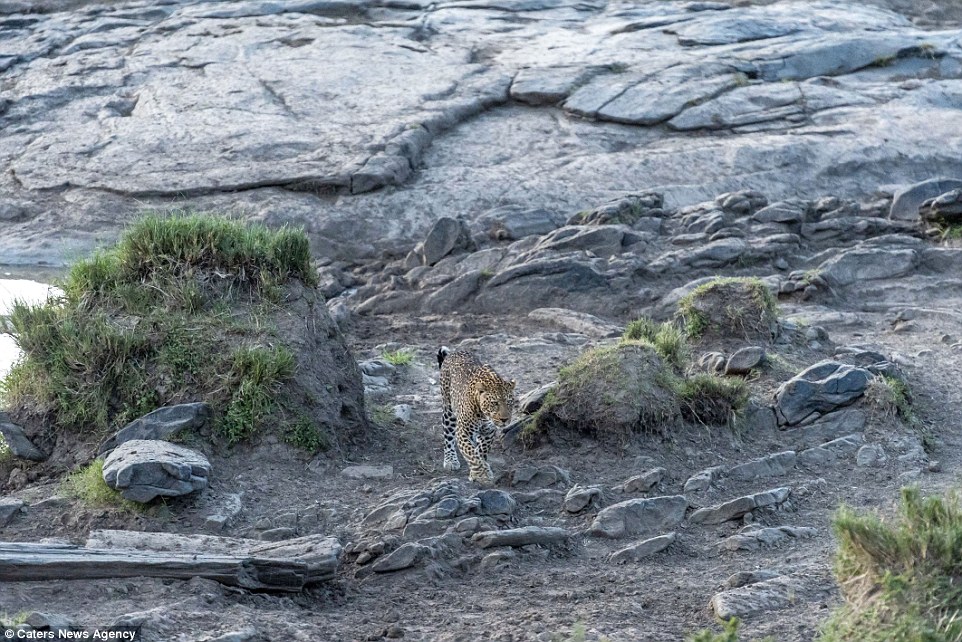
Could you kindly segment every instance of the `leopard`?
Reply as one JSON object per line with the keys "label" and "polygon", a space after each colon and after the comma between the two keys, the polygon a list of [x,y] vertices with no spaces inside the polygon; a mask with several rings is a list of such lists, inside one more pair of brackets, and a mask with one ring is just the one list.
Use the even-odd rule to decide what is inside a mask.
{"label": "leopard", "polygon": [[458,455],[458,448],[469,465],[469,480],[483,484],[494,483],[493,470],[486,459],[499,427],[503,428],[511,420],[516,403],[515,398],[516,381],[504,379],[488,365],[483,364],[473,352],[461,349],[453,351],[442,345],[437,355],[440,372],[440,382],[443,412],[442,417],[442,427],[444,438],[443,468],[448,471],[460,470],[461,465]]}

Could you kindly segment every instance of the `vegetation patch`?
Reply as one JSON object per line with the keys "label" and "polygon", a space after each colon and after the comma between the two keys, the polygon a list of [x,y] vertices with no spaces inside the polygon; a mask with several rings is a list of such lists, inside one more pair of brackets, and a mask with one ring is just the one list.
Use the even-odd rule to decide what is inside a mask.
{"label": "vegetation patch", "polygon": [[771,341],[777,334],[778,309],[775,298],[760,279],[752,277],[720,277],[697,287],[679,301],[677,313],[689,338],[693,340],[722,340],[734,338],[753,340]]}
{"label": "vegetation patch", "polygon": [[[103,435],[160,406],[189,401],[207,401],[213,407],[215,428],[230,444],[248,439],[267,426],[314,451],[327,442],[325,434],[305,429],[304,417],[334,426],[341,420],[364,423],[360,378],[340,338],[324,327],[323,299],[315,292],[316,275],[311,265],[307,236],[292,229],[271,230],[209,215],[177,214],[167,217],[151,215],[133,224],[115,245],[73,266],[60,285],[64,294],[39,305],[15,304],[10,315],[12,333],[25,355],[0,384],[0,399],[23,426],[34,426],[32,438],[49,447],[60,434]],[[335,366],[319,363],[319,351],[338,361]],[[343,404],[336,397],[353,395],[360,402]],[[319,405],[325,405],[325,422],[319,421]]]}
{"label": "vegetation patch", "polygon": [[89,507],[116,507],[131,512],[144,511],[144,505],[123,498],[120,491],[110,488],[103,478],[104,459],[96,459],[88,465],[70,474],[64,478],[61,484],[62,491],[65,495],[79,500]]}
{"label": "vegetation patch", "polygon": [[670,322],[657,323],[646,317],[642,317],[628,324],[622,336],[622,340],[628,342],[642,342],[650,344],[664,361],[676,367],[681,368],[689,357],[687,342],[683,331]]}
{"label": "vegetation patch", "polygon": [[904,380],[889,375],[880,375],[875,377],[870,381],[865,393],[865,398],[870,405],[875,408],[884,416],[897,416],[910,425],[915,425],[919,423],[912,404],[912,397],[910,388]]}
{"label": "vegetation patch", "polygon": [[389,363],[395,366],[405,366],[409,365],[413,362],[415,354],[412,350],[404,349],[400,349],[392,351],[386,351],[382,353],[381,357]]}
{"label": "vegetation patch", "polygon": [[675,380],[673,387],[680,401],[682,416],[688,421],[708,425],[731,425],[735,419],[746,406],[749,399],[749,390],[745,380],[736,377],[728,378],[710,374],[699,373],[687,378]]}
{"label": "vegetation patch", "polygon": [[829,642],[883,642],[962,641],[962,584],[958,581],[962,573],[962,508],[958,494],[953,492],[943,497],[923,498],[917,488],[903,489],[899,510],[891,520],[842,506],[834,519],[833,527],[839,543],[835,571],[845,602],[830,618],[823,628],[820,639]]}

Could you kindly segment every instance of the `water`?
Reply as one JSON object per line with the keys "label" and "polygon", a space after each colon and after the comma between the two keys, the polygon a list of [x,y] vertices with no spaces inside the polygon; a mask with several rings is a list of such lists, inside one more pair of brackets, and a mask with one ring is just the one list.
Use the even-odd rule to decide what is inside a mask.
{"label": "water", "polygon": [[[48,284],[25,278],[21,278],[13,273],[0,271],[0,317],[8,315],[13,304],[16,300],[32,303],[41,303],[52,293],[56,294],[57,290]],[[16,362],[20,355],[20,351],[12,336],[5,334],[0,334],[0,378],[6,376],[11,366]]]}

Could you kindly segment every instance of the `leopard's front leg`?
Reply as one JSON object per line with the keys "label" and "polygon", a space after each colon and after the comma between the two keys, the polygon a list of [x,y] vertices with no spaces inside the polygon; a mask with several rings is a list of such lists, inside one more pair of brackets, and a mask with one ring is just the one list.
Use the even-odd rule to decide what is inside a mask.
{"label": "leopard's front leg", "polygon": [[458,424],[457,437],[458,445],[469,465],[469,480],[484,483],[493,482],[493,473],[486,459],[487,449],[482,450],[480,433],[486,420],[478,419],[474,423],[467,425]]}
{"label": "leopard's front leg", "polygon": [[456,417],[453,409],[445,406],[442,417],[442,424],[444,440],[444,451],[443,466],[444,470],[452,471],[459,470],[461,466],[457,451],[456,440]]}

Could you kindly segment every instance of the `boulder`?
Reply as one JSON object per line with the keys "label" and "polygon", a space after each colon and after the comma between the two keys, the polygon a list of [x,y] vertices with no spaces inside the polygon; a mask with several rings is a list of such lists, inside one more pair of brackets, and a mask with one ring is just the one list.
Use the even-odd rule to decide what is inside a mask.
{"label": "boulder", "polygon": [[789,541],[814,537],[817,533],[816,528],[806,527],[779,526],[777,527],[757,528],[751,529],[727,538],[718,544],[719,549],[730,551],[754,551],[763,548],[777,547]]}
{"label": "boulder", "polygon": [[741,497],[710,507],[697,510],[689,516],[689,521],[694,524],[720,524],[724,522],[740,518],[746,514],[760,508],[779,505],[785,501],[792,492],[788,487],[781,487],[758,493]]}
{"label": "boulder", "polygon": [[419,257],[421,264],[432,266],[446,256],[457,250],[472,250],[476,247],[471,237],[470,230],[463,221],[447,217],[441,217],[430,229],[424,240],[413,252]]}
{"label": "boulder", "polygon": [[620,489],[624,492],[630,493],[639,492],[649,492],[660,483],[667,473],[666,469],[658,467],[636,476],[630,478],[620,485]]}
{"label": "boulder", "polygon": [[844,251],[838,255],[824,262],[818,269],[819,275],[835,287],[850,286],[873,280],[890,279],[906,275],[916,269],[920,262],[919,252],[911,248],[858,246]]}
{"label": "boulder", "polygon": [[609,506],[598,513],[590,526],[589,535],[617,539],[633,536],[645,538],[660,534],[677,526],[684,518],[689,502],[684,496],[677,495],[640,499],[631,499]]}
{"label": "boulder", "polygon": [[950,191],[924,203],[920,208],[919,212],[922,219],[930,223],[956,225],[962,223],[962,188]]}
{"label": "boulder", "polygon": [[841,437],[812,448],[798,452],[798,463],[811,468],[815,468],[833,465],[838,459],[856,452],[864,442],[863,436],[858,433]]}
{"label": "boulder", "polygon": [[24,506],[24,502],[18,499],[10,497],[0,498],[0,528],[3,528],[9,524]]}
{"label": "boulder", "polygon": [[104,454],[124,442],[135,439],[140,440],[165,440],[181,430],[196,429],[204,428],[211,416],[211,409],[207,403],[197,402],[163,407],[149,413],[133,421],[109,438],[100,446],[99,454]]}
{"label": "boulder", "polygon": [[652,555],[663,550],[676,541],[676,534],[672,532],[667,534],[647,539],[616,551],[609,556],[609,561],[613,563],[625,563],[639,560]]}
{"label": "boulder", "polygon": [[920,213],[919,208],[925,202],[953,190],[962,188],[962,180],[949,178],[933,178],[906,186],[895,192],[889,211],[889,219],[909,221],[918,221]]}
{"label": "boulder", "polygon": [[795,425],[801,423],[807,419],[831,412],[852,402],[863,395],[869,382],[873,376],[868,370],[834,361],[828,360],[813,365],[780,386],[775,393],[775,410],[780,425]]}
{"label": "boulder", "polygon": [[802,580],[793,576],[779,576],[774,578],[761,581],[744,586],[720,592],[712,597],[710,604],[711,608],[717,617],[724,620],[785,608],[797,602],[798,596],[806,586]]}
{"label": "boulder", "polygon": [[12,454],[16,457],[32,461],[43,461],[47,459],[47,455],[34,445],[32,441],[27,437],[23,429],[17,425],[3,420],[4,415],[0,414],[0,435]]}
{"label": "boulder", "polygon": [[765,349],[759,346],[748,346],[737,351],[728,359],[724,367],[724,373],[727,375],[742,375],[750,373],[752,369],[756,368],[764,362],[766,355]]}
{"label": "boulder", "polygon": [[784,451],[753,460],[733,467],[726,472],[726,476],[743,481],[747,481],[759,478],[784,475],[794,469],[796,461],[796,453],[792,451]]}
{"label": "boulder", "polygon": [[486,531],[477,533],[472,536],[472,541],[482,548],[487,548],[499,546],[505,546],[520,547],[530,545],[538,545],[547,546],[563,544],[568,541],[570,534],[566,529],[558,527],[549,527],[527,526],[525,527],[495,531]]}
{"label": "boulder", "polygon": [[577,485],[568,491],[565,497],[563,505],[564,510],[570,513],[577,513],[584,510],[603,496],[603,489],[599,486],[591,486],[585,487]]}
{"label": "boulder", "polygon": [[664,202],[663,195],[656,192],[645,192],[637,194],[630,194],[608,202],[600,206],[574,214],[567,221],[567,225],[603,225],[614,224],[633,225],[643,218],[664,216],[663,206]]}
{"label": "boulder", "polygon": [[207,459],[199,452],[162,440],[130,440],[119,445],[104,459],[103,478],[109,487],[119,491],[125,499],[145,503],[159,496],[170,497],[182,496],[207,487],[211,466]]}

